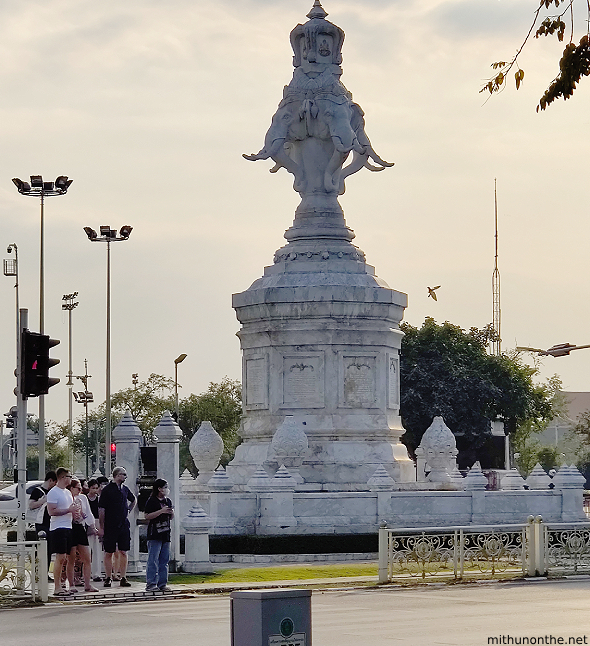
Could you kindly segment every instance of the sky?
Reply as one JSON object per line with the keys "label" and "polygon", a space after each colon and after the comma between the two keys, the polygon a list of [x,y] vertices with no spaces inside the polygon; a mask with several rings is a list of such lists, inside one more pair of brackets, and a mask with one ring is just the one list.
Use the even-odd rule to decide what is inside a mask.
{"label": "sky", "polygon": [[[180,396],[203,392],[210,382],[240,378],[241,359],[231,295],[249,288],[282,245],[299,199],[286,172],[268,174],[272,161],[247,162],[241,155],[258,151],[293,69],[289,33],[308,14],[313,0],[38,0],[0,3],[0,252],[13,242],[19,249],[21,306],[29,309],[29,329],[39,330],[39,202],[18,194],[10,179],[40,173],[47,181],[63,174],[74,180],[66,196],[48,198],[45,213],[45,332],[62,342],[51,353],[62,361],[52,372],[62,380],[45,399],[48,419],[67,420],[68,325],[61,296],[78,290],[78,307],[72,312],[73,372],[80,376],[86,358],[96,401],[105,398],[106,244],[90,244],[82,228],[133,226],[129,241],[112,244],[112,392],[130,386],[133,372],[145,380],[151,372],[174,377],[174,359],[183,352],[188,356],[179,367]],[[342,81],[366,113],[366,130],[378,155],[396,165],[378,174],[364,170],[348,179],[346,194],[340,198],[348,225],[378,276],[410,298],[404,320],[419,327],[427,316],[467,328],[484,326],[492,320],[491,278],[494,264],[494,183],[497,179],[503,349],[526,345],[545,348],[557,343],[590,344],[587,157],[590,81],[584,80],[571,100],[557,102],[542,114],[534,112],[540,95],[556,74],[562,44],[552,40],[531,41],[520,59],[526,79],[517,93],[513,81],[504,92],[487,100],[479,91],[496,60],[511,58],[528,30],[537,2],[530,0],[324,0],[328,19],[345,30]],[[0,405],[5,413],[14,402],[15,321],[14,278],[0,276]],[[567,391],[590,391],[590,351],[579,350],[568,357],[543,359],[540,380],[558,372]],[[427,286],[440,285],[437,303],[427,297]]]}

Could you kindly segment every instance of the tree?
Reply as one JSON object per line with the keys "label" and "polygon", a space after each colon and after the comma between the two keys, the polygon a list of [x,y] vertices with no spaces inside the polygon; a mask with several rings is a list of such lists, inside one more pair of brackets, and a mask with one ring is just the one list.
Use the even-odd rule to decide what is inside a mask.
{"label": "tree", "polygon": [[118,422],[126,410],[130,411],[146,440],[150,442],[153,438],[153,432],[165,410],[173,411],[175,407],[174,393],[174,380],[165,376],[152,373],[147,380],[140,382],[133,387],[118,391],[111,396],[111,414]]}
{"label": "tree", "polygon": [[468,332],[448,322],[439,325],[431,318],[427,318],[420,330],[406,323],[401,326],[405,334],[401,350],[401,400],[400,412],[406,432],[402,439],[412,453],[418,446],[422,436],[435,415],[441,415],[457,438],[460,466],[471,466],[476,459],[485,460],[493,442],[490,421],[500,417],[504,420],[506,432],[513,435],[519,425],[531,420],[551,419],[553,413],[547,387],[533,384],[532,378],[536,373],[536,369],[523,364],[516,355],[503,354],[498,356],[489,355],[485,349],[493,338],[493,331],[490,325],[482,330],[473,328]]}
{"label": "tree", "polygon": [[[238,433],[241,417],[241,386],[239,381],[233,381],[226,377],[219,383],[210,383],[207,390],[199,395],[192,394],[185,398],[179,400],[179,425],[183,432],[180,448],[180,457],[181,471],[185,468],[196,471],[188,447],[191,438],[202,421],[210,421],[223,439],[225,448],[221,463],[226,464],[233,458],[236,446],[239,442]],[[151,374],[147,380],[140,382],[135,388],[127,388],[116,392],[111,396],[112,418],[113,427],[119,422],[125,411],[129,409],[142,432],[145,441],[149,444],[154,442],[154,431],[165,410],[174,411],[175,403],[173,394],[174,380],[161,375]],[[86,444],[86,425],[85,415],[81,415],[75,421],[73,433],[73,444],[75,452],[84,453]],[[89,413],[89,423],[94,429],[98,429],[100,444],[104,444],[104,432],[106,405],[104,401],[102,404]],[[90,453],[94,456],[95,436],[90,432]],[[67,425],[62,425],[65,429],[67,434]]]}
{"label": "tree", "polygon": [[[572,96],[575,89],[582,77],[590,75],[590,45],[588,27],[577,45],[574,41],[574,8],[582,3],[582,0],[541,0],[539,6],[535,12],[532,24],[522,44],[510,61],[500,61],[492,64],[494,75],[486,83],[480,91],[492,94],[506,88],[506,81],[510,72],[516,68],[514,75],[517,91],[524,78],[524,71],[519,65],[518,60],[535,27],[540,24],[534,33],[535,38],[554,35],[563,43],[567,29],[570,36],[559,62],[560,70],[540,99],[537,108],[543,110],[560,96],[565,100]],[[586,0],[587,20],[590,20],[590,2]],[[554,4],[556,13],[545,14]]]}
{"label": "tree", "polygon": [[[45,445],[46,471],[55,470],[62,466],[67,467],[69,464],[69,460],[67,440],[67,425],[58,424],[50,420],[46,420],[45,425],[46,432]],[[39,479],[44,480],[45,474],[39,474],[39,446],[27,446],[27,480]],[[27,418],[27,427],[37,435],[39,431],[39,419],[35,415]]]}
{"label": "tree", "polygon": [[180,450],[181,469],[188,468],[192,473],[196,471],[188,446],[191,438],[203,421],[210,421],[214,428],[221,436],[224,442],[224,452],[220,461],[225,465],[232,459],[239,441],[238,433],[242,414],[241,383],[226,377],[219,383],[210,383],[207,391],[199,395],[192,394],[179,402],[179,424],[183,432]]}
{"label": "tree", "polygon": [[[539,419],[530,419],[518,425],[511,441],[515,462],[521,475],[526,478],[538,462],[545,468],[545,464],[554,463],[544,470],[547,470],[561,464],[561,449],[555,446],[543,446],[537,436],[545,430],[551,420],[537,418]],[[552,409],[552,418],[566,415],[567,402],[562,390],[562,383],[559,376],[555,375],[549,378],[545,387]]]}

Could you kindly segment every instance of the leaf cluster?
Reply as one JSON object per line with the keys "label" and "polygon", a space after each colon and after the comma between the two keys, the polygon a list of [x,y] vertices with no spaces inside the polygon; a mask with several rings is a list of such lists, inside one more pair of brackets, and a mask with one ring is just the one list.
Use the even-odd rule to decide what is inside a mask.
{"label": "leaf cluster", "polygon": [[[535,37],[556,35],[559,42],[564,42],[565,32],[569,24],[571,31],[570,41],[566,46],[559,62],[560,72],[545,91],[539,101],[537,111],[546,109],[552,102],[561,96],[565,100],[572,96],[574,91],[582,77],[590,75],[590,66],[589,31],[581,38],[577,46],[574,42],[574,4],[577,0],[541,0],[529,30],[522,44],[510,61],[503,61],[491,64],[495,74],[486,81],[480,91],[491,95],[502,90],[506,87],[506,81],[512,69],[516,67],[514,75],[517,91],[524,80],[524,70],[519,67],[518,60],[533,31]],[[542,10],[547,10],[552,7],[559,8],[561,4],[566,6],[560,14],[547,16],[541,22],[538,28],[534,31]],[[586,0],[588,15],[588,22],[590,25],[590,1]]]}
{"label": "leaf cluster", "polygon": [[581,37],[580,44],[568,43],[565,48],[560,61],[560,73],[552,82],[541,98],[537,107],[537,113],[540,110],[545,110],[547,106],[561,96],[565,101],[572,96],[577,85],[583,76],[590,76],[590,48],[588,35]]}
{"label": "leaf cluster", "polygon": [[552,35],[557,32],[558,41],[563,42],[566,24],[560,17],[553,19],[548,17],[540,25],[535,34],[535,38],[538,38],[542,35]]}

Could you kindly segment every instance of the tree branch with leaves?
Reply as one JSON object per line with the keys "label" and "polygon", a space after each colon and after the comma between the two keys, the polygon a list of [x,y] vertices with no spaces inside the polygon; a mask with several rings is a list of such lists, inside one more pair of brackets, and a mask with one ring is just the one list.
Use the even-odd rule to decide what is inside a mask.
{"label": "tree branch with leaves", "polygon": [[[543,110],[561,96],[565,100],[571,97],[582,77],[590,75],[590,0],[541,0],[539,7],[535,11],[533,21],[523,42],[511,60],[492,63],[494,75],[488,79],[480,91],[491,95],[504,89],[510,74],[514,70],[516,89],[520,88],[525,74],[518,61],[533,32],[536,39],[542,36],[556,36],[559,42],[563,42],[568,24],[570,37],[559,62],[560,72],[553,80],[540,98],[536,111]],[[575,29],[574,12],[574,4],[585,2],[587,11],[586,32],[577,45],[574,40]],[[553,7],[557,9],[564,8],[560,12],[546,16],[541,20],[543,12]]]}

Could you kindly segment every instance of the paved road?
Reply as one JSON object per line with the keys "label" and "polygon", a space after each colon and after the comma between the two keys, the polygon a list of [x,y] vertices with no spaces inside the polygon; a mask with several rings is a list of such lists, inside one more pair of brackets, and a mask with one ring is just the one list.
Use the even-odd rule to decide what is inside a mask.
{"label": "paved road", "polygon": [[[414,646],[451,645],[485,646],[491,636],[532,637],[548,637],[581,638],[578,643],[590,643],[590,578],[564,581],[447,586],[412,589],[388,589],[314,592],[312,600],[314,646],[376,646],[407,644]],[[225,596],[204,596],[189,600],[138,602],[109,605],[66,606],[52,605],[43,608],[0,611],[0,646],[34,646],[43,643],[65,646],[108,646],[112,644],[159,646],[229,646],[229,598]]]}

